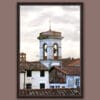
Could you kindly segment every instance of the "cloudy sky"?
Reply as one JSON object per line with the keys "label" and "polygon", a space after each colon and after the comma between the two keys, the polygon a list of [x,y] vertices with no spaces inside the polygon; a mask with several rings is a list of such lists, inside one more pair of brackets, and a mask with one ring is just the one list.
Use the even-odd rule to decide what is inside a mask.
{"label": "cloudy sky", "polygon": [[80,56],[80,6],[70,6],[72,5],[66,6],[28,6],[22,5],[24,6],[20,6],[20,52],[25,52],[27,55],[27,60],[30,61],[34,61],[39,60],[39,40],[36,38],[38,37],[40,32],[43,32],[49,30],[49,20],[51,20],[51,29],[57,31],[61,32],[63,37],[64,37],[62,41],[62,58],[72,57],[79,58]]}

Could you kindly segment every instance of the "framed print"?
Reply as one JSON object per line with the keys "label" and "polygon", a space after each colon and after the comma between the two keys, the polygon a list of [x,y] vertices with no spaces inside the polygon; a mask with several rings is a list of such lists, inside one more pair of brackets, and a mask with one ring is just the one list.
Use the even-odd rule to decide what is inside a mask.
{"label": "framed print", "polygon": [[20,2],[22,3],[17,3],[17,96],[20,98],[39,98],[41,97],[46,98],[44,97],[51,98],[79,98],[83,97],[83,3],[79,2],[69,3],[24,3]]}

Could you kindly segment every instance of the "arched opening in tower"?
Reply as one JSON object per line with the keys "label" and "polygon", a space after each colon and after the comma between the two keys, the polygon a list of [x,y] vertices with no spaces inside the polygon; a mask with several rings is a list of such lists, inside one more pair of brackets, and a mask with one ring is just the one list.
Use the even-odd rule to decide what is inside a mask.
{"label": "arched opening in tower", "polygon": [[53,54],[54,60],[57,60],[58,58],[58,44],[56,42],[53,46]]}
{"label": "arched opening in tower", "polygon": [[44,43],[43,48],[43,59],[46,60],[47,60],[47,45],[48,44]]}

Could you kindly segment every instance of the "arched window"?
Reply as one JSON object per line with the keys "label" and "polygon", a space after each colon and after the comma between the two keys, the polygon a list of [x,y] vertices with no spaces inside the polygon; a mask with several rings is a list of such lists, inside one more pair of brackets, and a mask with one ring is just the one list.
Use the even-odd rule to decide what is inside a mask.
{"label": "arched window", "polygon": [[58,44],[55,43],[53,46],[53,56],[55,60],[58,59]]}
{"label": "arched window", "polygon": [[47,45],[48,44],[44,43],[43,48],[43,59],[46,60],[47,58]]}

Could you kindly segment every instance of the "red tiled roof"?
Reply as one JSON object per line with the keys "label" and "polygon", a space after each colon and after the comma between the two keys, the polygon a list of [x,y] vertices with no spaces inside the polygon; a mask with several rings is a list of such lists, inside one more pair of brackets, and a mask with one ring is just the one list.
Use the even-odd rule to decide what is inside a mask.
{"label": "red tiled roof", "polygon": [[58,70],[59,71],[64,74],[67,74],[67,72],[59,66],[53,66],[50,70],[50,71],[54,69]]}
{"label": "red tiled roof", "polygon": [[80,66],[78,67],[67,67],[63,69],[66,71],[67,75],[80,75],[81,74],[81,70]]}
{"label": "red tiled roof", "polygon": [[63,67],[64,66],[65,66],[69,64],[70,62],[71,64],[72,59],[70,58],[65,58],[61,59]]}
{"label": "red tiled roof", "polygon": [[80,59],[75,59],[77,60],[74,60],[70,63],[66,66],[80,66]]}
{"label": "red tiled roof", "polygon": [[76,59],[72,58],[73,59],[70,58],[66,58],[68,59],[62,59],[62,66],[63,70],[65,70],[67,74],[74,75],[80,75],[81,72],[80,59]]}
{"label": "red tiled roof", "polygon": [[[62,60],[62,68],[59,67],[61,66],[56,66],[55,69],[65,74],[75,75],[79,75],[81,71],[80,68],[81,67],[80,64],[80,59],[69,58],[60,59]],[[21,72],[25,72],[25,70],[36,70],[34,71],[41,70],[47,70],[49,69],[38,61],[34,62],[29,62],[25,61],[27,62],[20,62],[19,65],[19,71]]]}
{"label": "red tiled roof", "polygon": [[38,89],[24,90],[19,90],[19,95],[22,96],[26,97],[24,96],[29,97],[27,96],[31,97],[29,96],[36,97],[59,97],[66,96],[64,97],[76,96],[80,96],[81,94],[80,93],[80,89],[75,89],[71,88],[69,89]]}
{"label": "red tiled roof", "polygon": [[80,67],[69,67],[63,68],[62,66],[62,68],[59,66],[55,66],[51,68],[50,71],[54,69],[58,70],[59,71],[64,74],[71,75],[80,75],[81,71],[80,72]]}
{"label": "red tiled roof", "polygon": [[19,67],[20,72],[25,72],[23,71],[28,70],[39,71],[42,70],[48,70],[48,68],[39,62],[20,62]]}

